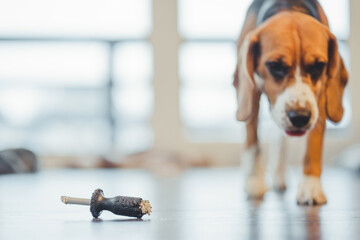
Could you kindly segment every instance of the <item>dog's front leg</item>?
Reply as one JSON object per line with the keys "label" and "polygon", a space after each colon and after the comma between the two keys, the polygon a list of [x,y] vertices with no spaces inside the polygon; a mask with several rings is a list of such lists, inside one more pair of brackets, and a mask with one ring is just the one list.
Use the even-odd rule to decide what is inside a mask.
{"label": "dog's front leg", "polygon": [[244,170],[245,178],[245,190],[247,194],[251,197],[256,198],[261,198],[265,194],[268,189],[265,180],[265,165],[262,156],[257,134],[258,120],[259,103],[261,94],[258,92],[254,98],[255,99],[254,110],[254,114],[252,118],[246,125],[247,135],[245,152],[242,156],[242,165]]}
{"label": "dog's front leg", "polygon": [[274,131],[274,134],[273,141],[270,142],[269,157],[269,164],[271,172],[273,182],[272,183],[273,188],[277,191],[282,192],[286,190],[286,163],[287,165],[286,157],[287,141],[286,137],[281,134],[282,133],[275,133]]}
{"label": "dog's front leg", "polygon": [[323,114],[320,118],[314,128],[310,132],[308,137],[306,153],[304,159],[303,178],[299,186],[297,198],[298,204],[305,205],[310,205],[325,204],[327,200],[323,192],[321,183],[320,178],[322,167],[322,150],[323,140],[325,125],[325,118]]}

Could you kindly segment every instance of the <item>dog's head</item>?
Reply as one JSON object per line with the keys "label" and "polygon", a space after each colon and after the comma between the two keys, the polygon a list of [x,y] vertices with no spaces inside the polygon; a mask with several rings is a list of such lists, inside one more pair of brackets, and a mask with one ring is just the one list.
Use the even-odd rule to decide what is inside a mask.
{"label": "dog's head", "polygon": [[[249,121],[253,115],[254,98],[256,91],[261,91],[266,94],[270,103],[272,116],[276,123],[290,135],[302,135],[314,126],[318,120],[321,111],[326,113],[327,118],[334,122],[339,122],[343,114],[342,100],[344,88],[347,82],[348,75],[338,51],[336,39],[326,26],[311,17],[301,13],[291,12],[293,13],[283,12],[269,19],[261,26],[247,35],[240,49],[237,76],[240,80],[237,87],[238,103],[237,119],[241,121]],[[320,100],[321,97],[325,99],[323,105]]]}

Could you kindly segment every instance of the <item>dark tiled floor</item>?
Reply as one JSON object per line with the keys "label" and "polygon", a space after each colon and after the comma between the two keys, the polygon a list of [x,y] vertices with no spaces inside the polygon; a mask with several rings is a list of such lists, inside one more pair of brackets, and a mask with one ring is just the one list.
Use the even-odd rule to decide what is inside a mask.
{"label": "dark tiled floor", "polygon": [[[192,239],[275,239],[360,239],[360,177],[352,173],[337,169],[327,168],[323,177],[324,190],[328,198],[328,204],[322,207],[301,207],[296,205],[295,197],[297,185],[301,175],[299,169],[289,169],[289,186],[287,192],[282,194],[271,191],[266,194],[263,201],[249,201],[242,190],[243,181],[239,170],[235,168],[222,168],[220,169],[196,169],[188,171],[174,179],[163,179],[143,170],[69,170],[45,171],[38,174],[0,176],[0,239],[151,239],[155,240]],[[153,207],[153,215],[144,217],[141,221],[118,216],[103,212],[101,222],[93,222],[88,207],[65,205],[60,202],[60,195],[72,195],[80,197],[90,197],[93,190],[98,187],[103,189],[106,196],[124,195],[137,196],[150,200]]]}

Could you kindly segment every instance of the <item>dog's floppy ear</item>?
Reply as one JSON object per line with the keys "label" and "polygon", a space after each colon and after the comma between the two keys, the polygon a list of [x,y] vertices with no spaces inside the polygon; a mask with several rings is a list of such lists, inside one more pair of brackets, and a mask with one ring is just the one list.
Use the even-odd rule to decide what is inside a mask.
{"label": "dog's floppy ear", "polygon": [[343,95],[344,89],[347,83],[348,79],[348,74],[341,57],[338,52],[338,47],[336,38],[333,34],[329,32],[328,57],[328,64],[327,73],[328,77],[325,88],[326,104],[325,108],[328,119],[335,123],[339,122],[342,118],[344,111],[342,104]]}
{"label": "dog's floppy ear", "polygon": [[238,108],[237,112],[236,117],[238,121],[248,121],[252,119],[255,100],[254,100],[256,89],[254,78],[254,72],[256,68],[256,62],[259,55],[259,47],[258,36],[255,34],[251,33],[246,36],[238,54],[238,63],[234,78],[234,85],[236,88],[237,94]]}

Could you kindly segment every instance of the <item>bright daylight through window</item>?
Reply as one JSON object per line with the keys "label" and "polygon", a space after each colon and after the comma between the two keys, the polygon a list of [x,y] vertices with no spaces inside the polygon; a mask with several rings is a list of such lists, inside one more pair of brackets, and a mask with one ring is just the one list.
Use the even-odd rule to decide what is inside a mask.
{"label": "bright daylight through window", "polygon": [[153,73],[152,63],[153,57],[151,44],[146,40],[152,31],[152,0],[122,0],[118,1],[70,0],[57,1],[53,0],[5,0],[1,2],[0,13],[0,148],[25,146],[41,154],[101,154],[115,149],[124,153],[136,152],[149,148],[152,144],[153,135],[150,124],[153,94],[151,82]]}

